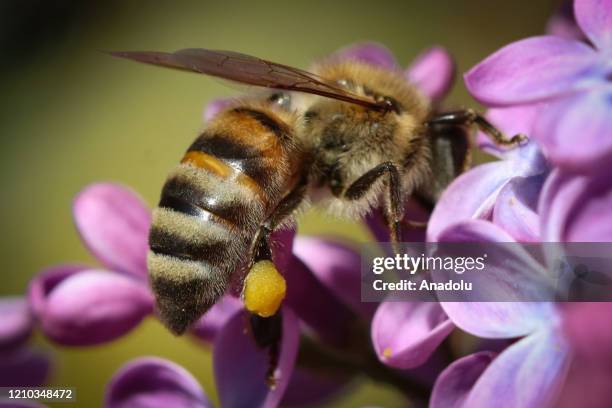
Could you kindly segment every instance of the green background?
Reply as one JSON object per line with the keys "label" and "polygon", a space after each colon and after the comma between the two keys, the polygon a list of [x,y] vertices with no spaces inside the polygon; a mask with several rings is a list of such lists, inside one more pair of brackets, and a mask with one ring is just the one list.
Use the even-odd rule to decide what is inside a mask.
{"label": "green background", "polygon": [[[457,1],[450,0],[393,2],[377,0],[344,2],[234,1],[218,2],[131,2],[95,3],[90,7],[78,6],[70,23],[53,35],[46,33],[22,48],[19,58],[2,63],[0,126],[0,174],[2,186],[0,252],[2,280],[0,295],[23,294],[30,278],[44,267],[69,261],[96,263],[81,244],[71,219],[71,199],[82,188],[93,181],[108,180],[129,184],[151,205],[156,203],[166,173],[175,165],[202,125],[202,110],[208,100],[237,92],[210,78],[148,67],[106,56],[98,50],[173,50],[188,47],[201,47],[236,50],[304,68],[313,60],[357,40],[374,40],[386,44],[405,65],[420,51],[432,45],[443,45],[454,52],[460,74],[503,45],[520,38],[541,33],[554,6],[554,1]],[[51,384],[77,387],[79,407],[99,406],[107,380],[124,362],[137,356],[156,355],[172,359],[194,373],[212,399],[216,400],[209,349],[184,338],[174,338],[158,322],[148,318],[140,327],[118,341],[98,347],[64,348],[48,343],[38,335],[35,341],[50,351],[56,361]],[[405,406],[397,391],[364,380],[329,406],[350,407],[372,404],[388,407]],[[338,235],[359,241],[370,238],[359,224],[326,219],[311,212],[300,219],[300,233]],[[449,99],[450,107],[475,106],[459,79]]]}

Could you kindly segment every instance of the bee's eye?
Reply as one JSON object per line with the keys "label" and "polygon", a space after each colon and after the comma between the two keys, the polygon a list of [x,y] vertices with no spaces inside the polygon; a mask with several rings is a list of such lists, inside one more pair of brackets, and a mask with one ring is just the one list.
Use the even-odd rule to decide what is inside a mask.
{"label": "bee's eye", "polygon": [[291,105],[291,98],[289,94],[283,93],[278,92],[273,94],[268,97],[268,101],[284,109],[289,109]]}
{"label": "bee's eye", "polygon": [[392,111],[398,114],[403,110],[403,108],[399,102],[395,99],[391,97],[385,96],[381,98],[380,102],[384,104],[388,109],[390,111]]}

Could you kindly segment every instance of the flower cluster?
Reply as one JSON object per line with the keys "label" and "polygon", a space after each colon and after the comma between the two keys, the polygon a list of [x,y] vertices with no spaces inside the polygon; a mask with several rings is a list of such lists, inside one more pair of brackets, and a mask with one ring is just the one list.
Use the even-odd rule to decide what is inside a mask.
{"label": "flower cluster", "polygon": [[[519,131],[530,135],[531,143],[510,151],[499,150],[481,138],[480,147],[500,157],[501,161],[479,166],[458,178],[443,195],[432,216],[427,238],[443,242],[559,242],[612,242],[612,184],[609,177],[612,140],[612,1],[576,0],[573,5],[577,26],[562,16],[555,16],[549,27],[559,34],[528,38],[508,45],[485,59],[465,75],[466,86],[475,98],[491,108],[488,115],[495,124],[510,134]],[[478,352],[455,361],[439,376],[433,391],[431,406],[475,407],[497,405],[512,407],[569,406],[608,406],[612,401],[612,393],[607,385],[612,379],[610,313],[609,303],[490,303],[442,303],[442,307],[456,327],[481,338],[519,339],[503,350]],[[509,262],[491,267],[491,288],[503,279],[495,279],[495,275],[513,275],[527,283],[529,275],[552,274],[554,266],[534,259],[526,252],[518,250],[503,256]]]}
{"label": "flower cluster", "polygon": [[[287,280],[287,295],[281,310],[282,332],[273,388],[264,383],[270,360],[267,352],[257,346],[247,327],[248,313],[237,298],[228,293],[192,327],[190,335],[212,345],[214,374],[222,407],[267,407],[317,405],[341,393],[361,374],[392,385],[418,404],[429,400],[431,407],[539,407],[557,404],[572,406],[606,406],[612,403],[612,392],[607,385],[612,379],[612,325],[608,324],[610,304],[494,303],[395,302],[365,303],[360,302],[360,255],[350,245],[316,237],[296,236],[293,230],[274,232],[273,260]],[[413,201],[406,204],[406,219],[428,222],[427,230],[407,229],[403,234],[407,241],[464,242],[612,242],[612,182],[607,175],[612,145],[612,0],[576,0],[574,6],[575,24],[563,14],[554,17],[548,27],[552,34],[508,44],[465,74],[466,86],[475,98],[489,107],[488,119],[507,134],[527,133],[529,142],[514,148],[501,148],[479,133],[477,146],[500,159],[478,166],[457,178],[443,194],[431,215]],[[0,314],[14,316],[0,325],[0,352],[14,353],[28,336],[34,320],[43,334],[60,345],[79,346],[102,344],[126,335],[148,317],[157,318],[146,272],[147,237],[152,213],[135,193],[119,184],[99,183],[85,188],[75,199],[73,213],[78,232],[101,266],[61,265],[42,271],[30,284],[27,299],[0,300]],[[174,363],[146,356],[125,364],[108,383],[104,404],[108,407],[212,407],[203,389],[190,374]],[[331,58],[359,60],[391,70],[399,70],[438,106],[452,84],[455,64],[442,47],[425,51],[404,71],[385,47],[365,42],[338,51]],[[500,275],[547,274],[552,265],[518,250],[503,255],[518,261],[490,266],[492,286]],[[482,339],[475,353],[456,359],[444,341],[457,328]],[[374,238],[387,242],[388,232],[376,210],[365,219]],[[208,106],[203,115],[208,121],[228,103],[219,99]],[[31,381],[40,383],[35,371],[31,368]]]}

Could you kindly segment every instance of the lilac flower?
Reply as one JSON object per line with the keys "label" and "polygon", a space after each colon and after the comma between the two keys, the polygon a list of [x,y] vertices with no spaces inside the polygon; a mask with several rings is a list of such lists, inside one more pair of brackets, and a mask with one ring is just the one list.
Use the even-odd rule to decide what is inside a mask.
{"label": "lilac flower", "polygon": [[45,335],[59,343],[69,345],[91,345],[110,341],[127,333],[153,311],[153,297],[147,285],[146,270],[147,237],[151,214],[140,199],[130,191],[122,187],[107,183],[93,184],[82,191],[75,200],[73,210],[75,222],[83,241],[105,268],[66,264],[47,269],[34,278],[30,285],[28,298],[32,309]]}
{"label": "lilac flower", "polygon": [[186,370],[172,362],[157,357],[146,357],[134,360],[123,366],[113,377],[107,386],[104,404],[105,408],[153,408],[158,407],[163,408],[167,407],[186,408],[212,408],[213,406],[199,384]]}
{"label": "lilac flower", "polygon": [[0,298],[0,387],[17,386],[39,386],[45,383],[50,371],[50,361],[46,354],[29,346],[27,342],[31,335],[34,323],[32,314],[25,299],[17,297]]}
{"label": "lilac flower", "polygon": [[[608,384],[612,377],[612,357],[609,346],[612,341],[612,333],[609,329],[609,304],[566,304],[558,307],[548,303],[457,303],[442,303],[445,312],[458,327],[477,336],[488,338],[522,338],[496,357],[490,354],[479,354],[470,356],[453,363],[440,377],[433,392],[432,407],[447,406],[449,401],[456,401],[455,406],[489,406],[502,395],[509,406],[546,406],[554,403],[557,396],[565,406],[595,406],[608,405],[612,400]],[[595,178],[565,173],[557,168],[546,182],[539,205],[543,241],[612,242],[612,220],[609,213],[601,210],[612,206],[612,183],[604,177]],[[491,287],[509,278],[529,282],[533,276],[550,274],[553,266],[541,265],[521,249],[505,257],[514,261],[488,268]],[[512,238],[500,228],[486,221],[472,220],[450,226],[440,234],[440,240],[452,242],[513,242]],[[586,385],[594,392],[587,396],[581,391]]]}
{"label": "lilac flower", "polygon": [[543,106],[534,125],[533,137],[540,143],[552,163],[564,168],[584,172],[592,171],[612,158],[612,85],[611,81],[612,67],[612,0],[575,0],[574,7],[576,21],[593,46],[580,41],[550,35],[530,38],[513,43],[497,51],[469,71],[465,76],[466,85],[475,98],[488,106],[512,106],[543,102]]}

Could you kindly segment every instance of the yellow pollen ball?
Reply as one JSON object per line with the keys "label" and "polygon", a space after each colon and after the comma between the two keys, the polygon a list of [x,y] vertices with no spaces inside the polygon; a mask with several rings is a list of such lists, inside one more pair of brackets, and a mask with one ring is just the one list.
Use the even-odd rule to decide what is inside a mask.
{"label": "yellow pollen ball", "polygon": [[255,263],[247,275],[244,282],[243,301],[247,310],[262,317],[268,317],[272,316],[277,312],[286,293],[286,283],[284,278],[278,271],[272,261],[266,260]]}
{"label": "yellow pollen ball", "polygon": [[388,347],[383,350],[383,356],[386,358],[390,358],[393,354],[393,352],[391,348]]}

